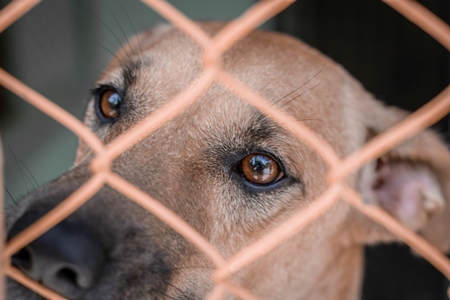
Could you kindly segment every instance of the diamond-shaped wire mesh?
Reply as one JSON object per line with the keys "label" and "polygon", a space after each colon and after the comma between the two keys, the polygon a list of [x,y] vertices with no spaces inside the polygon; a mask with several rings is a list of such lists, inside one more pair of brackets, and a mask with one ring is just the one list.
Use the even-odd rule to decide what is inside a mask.
{"label": "diamond-shaped wire mesh", "polygon": [[[169,105],[161,109],[150,118],[146,119],[106,146],[87,128],[77,119],[41,95],[29,88],[0,68],[0,84],[18,95],[75,133],[91,147],[96,156],[91,164],[94,175],[81,187],[56,207],[7,243],[2,249],[2,273],[21,283],[44,297],[51,299],[65,299],[24,275],[10,264],[10,256],[67,217],[87,201],[104,185],[109,185],[159,218],[209,257],[216,267],[212,278],[216,284],[208,299],[220,299],[226,291],[243,299],[258,299],[251,291],[232,283],[231,275],[255,260],[263,256],[301,230],[342,199],[372,219],[383,225],[431,263],[450,279],[450,261],[439,251],[422,238],[403,226],[381,209],[363,204],[359,195],[345,184],[345,178],[369,161],[382,155],[388,150],[442,118],[450,109],[450,87],[446,89],[429,103],[389,130],[373,139],[355,153],[345,158],[340,158],[329,145],[293,117],[273,107],[269,102],[221,68],[220,62],[222,54],[259,25],[291,4],[290,0],[268,0],[257,3],[239,18],[230,23],[212,39],[193,22],[163,0],[142,0],[189,36],[203,48],[203,71],[194,83],[174,98]],[[296,213],[277,228],[227,260],[209,242],[182,219],[160,203],[111,171],[111,162],[123,152],[176,116],[196,101],[197,97],[209,88],[213,82],[219,82],[313,148],[329,165],[329,189],[305,209]],[[386,2],[426,31],[450,50],[450,30],[448,26],[419,4],[412,1],[390,0]],[[37,0],[15,0],[0,12],[0,32],[37,4]],[[1,292],[5,287],[1,283]]]}

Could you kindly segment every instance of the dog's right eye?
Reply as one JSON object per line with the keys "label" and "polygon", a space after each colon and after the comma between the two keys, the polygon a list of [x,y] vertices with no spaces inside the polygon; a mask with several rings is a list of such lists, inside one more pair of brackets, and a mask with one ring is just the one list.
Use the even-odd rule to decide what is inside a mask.
{"label": "dog's right eye", "polygon": [[248,181],[254,184],[259,185],[270,185],[280,180],[284,177],[284,173],[281,167],[276,160],[272,157],[268,155],[259,153],[254,153],[245,157],[238,163],[237,167],[237,171]]}
{"label": "dog's right eye", "polygon": [[97,91],[97,113],[104,119],[111,120],[115,120],[120,116],[122,107],[123,101],[121,94],[114,88],[110,87],[103,87]]}

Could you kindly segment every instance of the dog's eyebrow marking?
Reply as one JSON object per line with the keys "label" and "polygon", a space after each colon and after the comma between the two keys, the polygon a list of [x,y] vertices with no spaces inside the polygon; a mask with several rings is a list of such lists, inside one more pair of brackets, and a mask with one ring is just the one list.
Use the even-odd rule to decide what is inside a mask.
{"label": "dog's eyebrow marking", "polygon": [[229,153],[233,153],[242,151],[246,152],[264,148],[263,144],[278,133],[276,125],[271,123],[269,119],[260,113],[254,111],[245,117],[249,120],[244,126],[239,126],[235,123],[231,123],[226,126],[218,126],[218,128],[224,128],[225,132],[219,131],[214,131],[207,139],[209,146],[207,149],[214,155],[219,154],[223,157],[227,157]]}
{"label": "dog's eyebrow marking", "polygon": [[142,61],[141,60],[137,60],[135,61],[131,61],[126,64],[123,68],[122,70],[123,84],[125,88],[125,89],[134,83],[137,77],[137,74],[142,65]]}
{"label": "dog's eyebrow marking", "polygon": [[276,124],[274,123],[267,117],[263,113],[258,112],[253,117],[251,122],[247,128],[243,132],[245,136],[251,140],[263,140],[269,138],[277,133]]}
{"label": "dog's eyebrow marking", "polygon": [[220,153],[223,158],[230,158],[230,153],[236,154],[241,158],[251,153],[256,152],[268,153],[277,157],[282,163],[285,160],[280,156],[278,142],[273,142],[275,137],[279,136],[280,132],[280,128],[264,115],[258,112],[253,112],[249,118],[250,120],[246,125],[236,130],[236,129],[227,130],[227,134],[215,134],[209,148],[215,154]]}

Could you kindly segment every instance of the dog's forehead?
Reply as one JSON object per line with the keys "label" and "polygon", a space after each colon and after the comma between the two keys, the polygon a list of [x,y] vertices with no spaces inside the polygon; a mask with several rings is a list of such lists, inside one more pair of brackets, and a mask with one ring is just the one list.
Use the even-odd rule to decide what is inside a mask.
{"label": "dog's forehead", "polygon": [[[346,126],[348,112],[342,111],[352,105],[341,105],[349,98],[345,89],[346,82],[350,77],[338,66],[319,53],[295,39],[278,33],[255,31],[240,41],[222,56],[222,66],[224,70],[277,107],[305,123],[326,140],[339,138],[342,132],[340,128]],[[130,124],[149,116],[167,104],[192,85],[203,73],[202,58],[202,48],[183,32],[170,26],[165,26],[157,29],[145,32],[130,40],[119,53],[98,81],[99,84],[111,84],[125,91],[128,112],[133,118],[126,121]],[[222,83],[215,81],[182,116],[171,121],[183,125],[178,126],[180,130],[189,132],[190,128],[196,127],[195,133],[213,136],[215,131],[246,132],[245,128],[268,128],[270,132],[281,132],[280,127],[257,111]],[[205,23],[200,25],[209,35],[213,36],[225,25],[221,23]],[[335,149],[339,152],[349,150]],[[343,143],[333,143],[339,145]]]}
{"label": "dog's forehead", "polygon": [[[132,93],[153,95],[152,98],[172,98],[193,83],[199,78],[204,70],[202,64],[203,49],[194,41],[180,30],[167,25],[140,34],[126,43],[100,78],[99,83],[112,81],[121,86],[135,85],[128,91]],[[260,93],[269,101],[282,103],[281,99],[298,87],[298,92],[308,93],[321,79],[325,65],[329,70],[330,63],[321,55],[307,46],[292,38],[278,33],[255,31],[240,41],[222,56],[221,67],[232,75],[255,91]],[[198,25],[210,35],[214,36],[226,24],[220,23],[202,23]],[[298,93],[291,96],[299,96]]]}
{"label": "dog's forehead", "polygon": [[[167,25],[143,33],[130,40],[121,50],[101,77],[98,83],[112,83],[126,89],[133,101],[138,101],[145,96],[145,103],[154,108],[169,101],[196,81],[203,71],[202,60],[202,48],[183,32]],[[280,106],[285,105],[292,100],[299,100],[306,97],[324,78],[324,70],[329,62],[322,56],[297,40],[277,33],[258,31],[252,33],[239,42],[222,56],[222,68],[268,100]],[[198,25],[213,37],[224,25],[223,23],[203,23]],[[312,108],[305,105],[305,109]]]}

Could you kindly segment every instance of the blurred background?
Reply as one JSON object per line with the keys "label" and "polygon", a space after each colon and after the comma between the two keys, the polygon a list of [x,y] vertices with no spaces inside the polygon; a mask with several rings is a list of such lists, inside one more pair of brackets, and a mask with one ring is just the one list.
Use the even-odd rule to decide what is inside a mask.
{"label": "blurred background", "polygon": [[[450,53],[430,37],[382,2],[377,0],[360,1],[356,0],[327,1],[323,0],[300,0],[285,11],[265,24],[264,29],[280,31],[299,37],[343,65],[357,78],[380,100],[413,111],[431,99],[450,83]],[[81,119],[93,83],[121,43],[137,32],[166,21],[141,2],[129,0],[45,0],[0,35],[0,66],[25,83]],[[70,167],[75,155],[78,137],[22,100],[0,87],[0,132],[4,147],[7,206],[39,185],[56,177]],[[446,299],[446,289],[448,285],[444,278],[425,261],[412,255],[407,247],[398,244],[369,247],[366,252],[367,259],[363,294],[364,300],[381,299]],[[256,1],[250,0],[179,0],[170,2],[191,18],[198,20],[227,20],[237,17]],[[449,24],[450,20],[450,0],[425,0],[421,2]],[[449,140],[449,121],[447,117],[435,127],[445,140]],[[10,1],[0,0],[0,8]]]}

